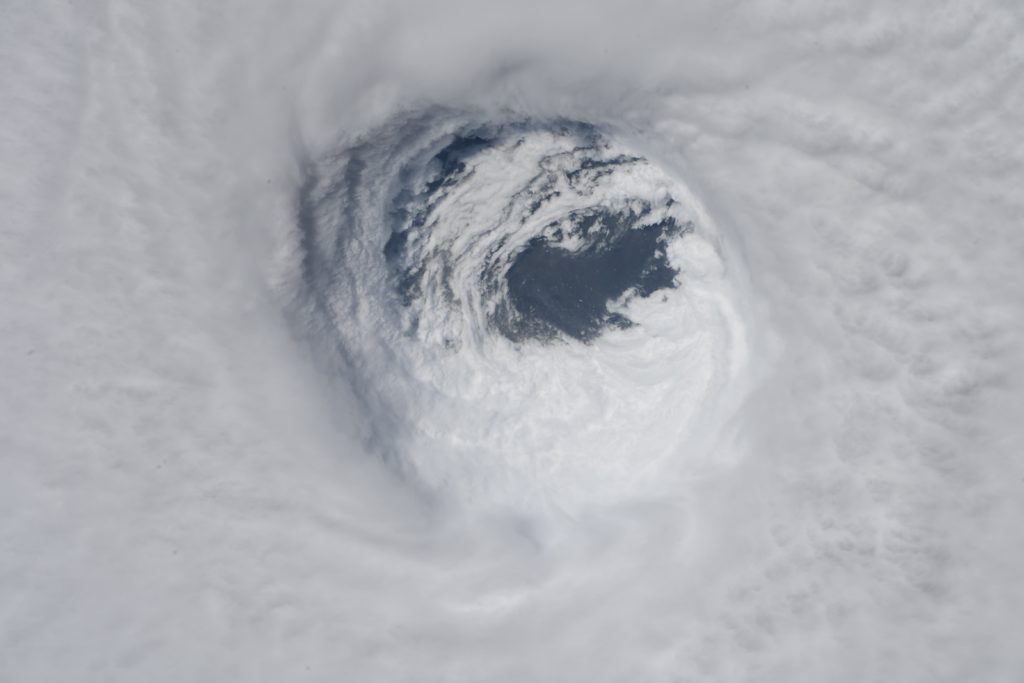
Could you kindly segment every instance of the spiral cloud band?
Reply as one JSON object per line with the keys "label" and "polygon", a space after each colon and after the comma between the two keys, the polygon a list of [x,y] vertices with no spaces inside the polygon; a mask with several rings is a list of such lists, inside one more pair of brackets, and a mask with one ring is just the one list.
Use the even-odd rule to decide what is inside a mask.
{"label": "spiral cloud band", "polygon": [[1019,1],[964,0],[684,0],[219,0],[8,0],[0,25],[0,682],[573,683],[1018,683],[1024,680],[1024,270],[1024,18]]}

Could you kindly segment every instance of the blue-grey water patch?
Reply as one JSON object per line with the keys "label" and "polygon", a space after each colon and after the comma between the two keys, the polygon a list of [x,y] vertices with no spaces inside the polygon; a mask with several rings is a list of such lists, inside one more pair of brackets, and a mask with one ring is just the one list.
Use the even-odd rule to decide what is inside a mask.
{"label": "blue-grey water patch", "polygon": [[[625,208],[594,206],[579,209],[551,225],[544,235],[535,236],[510,254],[503,239],[480,266],[479,283],[482,298],[494,302],[489,317],[492,328],[513,341],[569,339],[587,343],[611,328],[625,328],[634,324],[625,316],[609,309],[610,303],[624,296],[648,297],[656,291],[677,286],[678,274],[668,261],[665,249],[667,239],[690,229],[671,218],[653,219],[651,204],[636,199]],[[382,252],[392,269],[394,286],[402,305],[413,310],[423,293],[425,265],[409,243],[432,229],[437,205],[473,174],[472,157],[524,134],[525,126],[511,126],[507,129],[481,128],[450,136],[419,168],[404,169],[389,211],[391,231]],[[607,154],[606,144],[594,126],[561,121],[545,130],[574,140],[571,152],[559,152],[542,158],[531,181],[509,201],[524,201],[519,217],[523,224],[564,189],[585,196],[607,175],[645,161],[641,157]],[[437,251],[428,258],[445,259],[451,255]],[[409,316],[414,330],[418,316]],[[441,264],[444,272],[450,271],[449,264]]]}
{"label": "blue-grey water patch", "polygon": [[584,342],[594,339],[610,326],[627,327],[633,323],[621,314],[609,311],[608,303],[629,292],[645,298],[658,290],[674,287],[678,273],[668,262],[664,247],[665,238],[680,232],[684,228],[671,219],[640,227],[633,227],[640,217],[631,212],[620,214],[604,211],[595,211],[573,217],[574,229],[589,236],[584,249],[572,251],[547,238],[534,238],[514,259],[506,274],[509,304],[517,312],[515,316],[498,316],[498,327],[509,338],[518,341],[530,337],[548,339],[560,333]]}

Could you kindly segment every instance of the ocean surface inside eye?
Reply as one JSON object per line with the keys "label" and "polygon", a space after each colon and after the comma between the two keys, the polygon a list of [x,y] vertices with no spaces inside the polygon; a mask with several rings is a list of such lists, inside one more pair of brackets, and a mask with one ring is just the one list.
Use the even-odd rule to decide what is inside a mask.
{"label": "ocean surface inside eye", "polygon": [[[490,317],[492,326],[515,343],[533,339],[549,341],[562,336],[589,343],[608,328],[629,328],[635,323],[623,313],[609,309],[609,305],[636,296],[647,298],[657,291],[678,286],[678,270],[669,263],[665,248],[667,240],[693,228],[669,215],[651,222],[652,207],[649,201],[636,200],[621,208],[594,206],[573,210],[546,225],[541,234],[530,237],[507,262],[502,283],[495,280],[493,267],[481,279],[481,286],[492,296],[504,290],[505,298]],[[397,287],[406,306],[413,306],[422,293],[422,280],[426,272],[421,263],[408,263],[406,247],[414,233],[432,224],[434,209],[473,174],[469,167],[477,156],[504,142],[475,133],[456,136],[426,163],[431,175],[413,199],[407,189],[400,197],[394,230],[384,247],[386,258],[397,269]],[[597,181],[645,160],[639,157],[619,154],[606,158],[592,156],[600,149],[593,131],[581,126],[587,142],[564,153],[576,156],[574,166],[559,169],[562,178],[549,177],[554,168],[541,163],[538,191],[520,217],[525,235],[527,221],[562,192],[556,187],[560,179],[573,189],[582,189],[584,197]]]}
{"label": "ocean surface inside eye", "polygon": [[650,226],[630,229],[635,216],[596,212],[582,217],[574,225],[584,236],[596,231],[601,236],[583,250],[572,252],[545,238],[534,238],[515,258],[507,274],[510,302],[519,315],[517,324],[507,321],[501,326],[502,332],[511,339],[520,340],[529,337],[550,338],[557,330],[582,342],[596,338],[606,326],[629,327],[633,322],[621,313],[609,311],[608,304],[629,292],[646,297],[661,289],[674,287],[677,271],[668,264],[663,245],[665,236],[677,234],[683,229],[671,218]]}

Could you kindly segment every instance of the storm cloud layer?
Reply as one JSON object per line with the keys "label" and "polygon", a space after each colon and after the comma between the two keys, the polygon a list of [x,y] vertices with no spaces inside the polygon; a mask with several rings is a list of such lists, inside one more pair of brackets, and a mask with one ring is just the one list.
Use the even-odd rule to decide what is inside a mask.
{"label": "storm cloud layer", "polygon": [[240,3],[12,3],[0,28],[0,255],[3,265],[0,521],[0,678],[5,680],[586,681],[1017,681],[1023,676],[1024,468],[1021,462],[1024,164],[1024,17],[1014,3],[652,3],[260,2]]}

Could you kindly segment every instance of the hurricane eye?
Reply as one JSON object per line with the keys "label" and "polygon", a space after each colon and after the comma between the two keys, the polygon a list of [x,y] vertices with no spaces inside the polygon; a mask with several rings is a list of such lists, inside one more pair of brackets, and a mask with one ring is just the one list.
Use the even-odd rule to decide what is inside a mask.
{"label": "hurricane eye", "polygon": [[[421,483],[464,499],[506,503],[527,499],[613,499],[644,487],[643,481],[683,449],[695,450],[691,427],[698,414],[709,416],[741,352],[742,335],[716,228],[686,184],[610,132],[589,123],[529,120],[479,123],[428,118],[415,124],[401,123],[340,154],[343,168],[324,167],[306,202],[315,216],[306,245],[331,244],[330,254],[319,248],[308,261],[331,275],[313,284],[346,358],[353,359],[378,429],[377,445]],[[623,474],[625,462],[647,464]]]}

